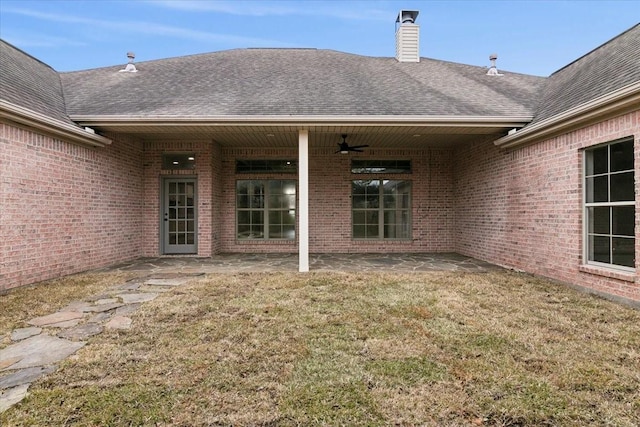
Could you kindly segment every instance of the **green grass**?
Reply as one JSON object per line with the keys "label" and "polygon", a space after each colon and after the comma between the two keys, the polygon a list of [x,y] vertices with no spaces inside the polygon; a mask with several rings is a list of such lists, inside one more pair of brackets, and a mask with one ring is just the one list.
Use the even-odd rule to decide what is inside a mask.
{"label": "green grass", "polygon": [[0,425],[194,425],[277,426],[325,425],[372,426],[546,426],[636,426],[640,415],[640,312],[526,275],[507,272],[472,274],[443,272],[418,274],[291,273],[211,275],[145,303],[134,316],[131,331],[108,331],[96,336],[57,371],[32,385],[29,397],[0,416]]}

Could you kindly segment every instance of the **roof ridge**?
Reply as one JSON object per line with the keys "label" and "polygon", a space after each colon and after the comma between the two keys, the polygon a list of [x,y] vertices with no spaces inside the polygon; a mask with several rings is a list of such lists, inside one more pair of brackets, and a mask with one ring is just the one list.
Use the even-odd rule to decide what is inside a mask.
{"label": "roof ridge", "polygon": [[637,27],[640,27],[640,23],[638,23],[629,28],[623,32],[615,36],[586,53],[552,73],[549,77],[553,76],[558,73],[576,63],[600,49],[618,39],[622,37],[633,30]]}

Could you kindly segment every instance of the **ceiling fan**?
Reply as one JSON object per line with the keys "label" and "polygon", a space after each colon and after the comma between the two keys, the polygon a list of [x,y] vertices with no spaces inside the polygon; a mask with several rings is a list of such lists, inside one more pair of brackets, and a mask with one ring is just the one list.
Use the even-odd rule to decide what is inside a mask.
{"label": "ceiling fan", "polygon": [[346,140],[347,135],[346,134],[342,134],[342,142],[338,143],[339,149],[335,153],[347,154],[349,152],[363,152],[362,148],[369,147],[369,145],[365,145],[349,146]]}

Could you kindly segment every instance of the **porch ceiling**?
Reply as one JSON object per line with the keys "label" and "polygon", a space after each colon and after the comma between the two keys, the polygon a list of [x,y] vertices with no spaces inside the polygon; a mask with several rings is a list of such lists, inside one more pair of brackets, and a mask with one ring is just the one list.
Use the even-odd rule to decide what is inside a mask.
{"label": "porch ceiling", "polygon": [[518,123],[519,126],[492,125],[462,126],[402,126],[390,125],[370,126],[348,125],[318,125],[312,126],[290,125],[195,125],[167,126],[159,124],[132,125],[126,124],[92,125],[99,133],[110,132],[131,135],[147,142],[162,141],[189,140],[200,141],[205,140],[218,142],[222,147],[293,148],[298,147],[298,130],[308,129],[310,145],[316,148],[334,148],[341,139],[340,135],[344,134],[348,135],[348,143],[352,145],[367,144],[374,148],[394,148],[417,149],[427,147],[451,147],[491,136],[498,138],[506,135],[509,129],[523,126]]}

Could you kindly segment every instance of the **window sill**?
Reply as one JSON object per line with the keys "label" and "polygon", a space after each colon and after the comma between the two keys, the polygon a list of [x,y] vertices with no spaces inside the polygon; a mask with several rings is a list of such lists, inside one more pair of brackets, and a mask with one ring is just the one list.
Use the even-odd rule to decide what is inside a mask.
{"label": "window sill", "polygon": [[591,265],[582,265],[578,268],[580,272],[602,276],[609,278],[630,282],[635,282],[636,274],[633,272],[622,271],[604,268]]}

